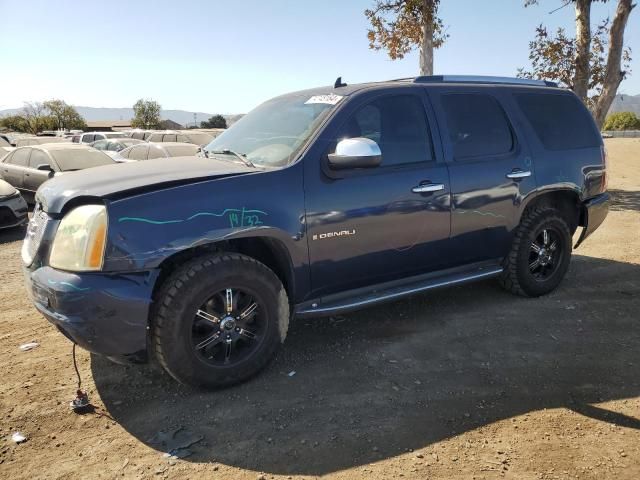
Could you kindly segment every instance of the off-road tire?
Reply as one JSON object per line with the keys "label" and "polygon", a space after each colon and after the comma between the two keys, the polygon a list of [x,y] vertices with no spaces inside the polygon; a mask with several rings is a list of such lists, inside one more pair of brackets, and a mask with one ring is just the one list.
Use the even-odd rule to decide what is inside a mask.
{"label": "off-road tire", "polygon": [[[537,297],[551,292],[560,284],[568,269],[571,257],[572,239],[570,228],[558,210],[551,207],[542,206],[533,208],[525,213],[516,231],[510,252],[503,260],[503,271],[499,280],[502,287],[514,294],[529,297]],[[543,281],[536,280],[529,270],[529,254],[531,246],[538,233],[546,228],[551,228],[560,234],[562,252],[557,269],[550,278]]]}
{"label": "off-road tire", "polygon": [[[204,255],[191,260],[176,270],[164,281],[155,298],[155,305],[150,326],[151,344],[158,362],[170,375],[183,384],[206,388],[218,388],[238,383],[248,379],[267,366],[286,337],[289,322],[290,308],[287,295],[279,278],[265,265],[250,257],[234,253]],[[218,289],[224,289],[229,285],[246,286],[260,293],[266,325],[265,338],[252,356],[237,366],[212,366],[197,357],[192,343],[191,334],[195,313],[209,295]]]}

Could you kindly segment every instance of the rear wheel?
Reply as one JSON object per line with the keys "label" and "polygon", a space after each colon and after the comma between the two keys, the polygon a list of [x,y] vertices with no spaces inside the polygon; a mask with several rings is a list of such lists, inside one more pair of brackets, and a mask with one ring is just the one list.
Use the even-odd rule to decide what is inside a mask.
{"label": "rear wheel", "polygon": [[246,380],[266,366],[286,336],[289,318],[289,306],[287,296],[281,283],[275,274],[260,262],[240,254],[223,254],[198,257],[177,270],[165,281],[158,295],[158,304],[152,323],[152,344],[160,364],[175,378],[185,384],[207,387],[221,387]]}
{"label": "rear wheel", "polygon": [[503,287],[515,294],[534,297],[543,295],[552,291],[559,285],[566,273],[570,262],[572,246],[572,239],[569,226],[566,221],[557,210],[546,207],[538,207],[527,212],[517,229],[511,250],[505,259],[503,265],[504,269],[500,282]]}

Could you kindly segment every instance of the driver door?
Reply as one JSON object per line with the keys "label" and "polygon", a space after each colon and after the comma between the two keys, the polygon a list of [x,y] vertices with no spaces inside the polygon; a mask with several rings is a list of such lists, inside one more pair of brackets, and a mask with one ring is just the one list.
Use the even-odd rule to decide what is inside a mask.
{"label": "driver door", "polygon": [[[423,90],[415,88],[397,89],[387,94],[373,93],[363,94],[351,100],[332,121],[329,146],[324,156],[316,162],[305,162],[305,190],[312,289],[314,296],[327,295],[435,270],[445,267],[450,229],[450,185],[447,165],[443,162],[438,135],[434,130],[435,122]],[[334,171],[327,165],[327,154],[335,152],[336,143],[343,139],[364,137],[377,142],[382,154],[381,164],[373,168]]]}

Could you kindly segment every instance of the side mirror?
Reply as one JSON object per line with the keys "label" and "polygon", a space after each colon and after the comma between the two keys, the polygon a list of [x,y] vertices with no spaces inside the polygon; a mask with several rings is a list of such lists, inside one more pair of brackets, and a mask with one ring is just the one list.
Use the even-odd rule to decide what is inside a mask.
{"label": "side mirror", "polygon": [[357,168],[373,168],[377,167],[381,164],[382,158],[381,150],[376,142],[370,139],[362,137],[347,139],[342,140],[337,144],[335,153],[328,155],[329,166],[333,169],[339,170]]}
{"label": "side mirror", "polygon": [[49,178],[53,178],[55,174],[55,172],[49,164],[40,164],[35,168],[40,171],[44,171],[48,172],[48,176]]}

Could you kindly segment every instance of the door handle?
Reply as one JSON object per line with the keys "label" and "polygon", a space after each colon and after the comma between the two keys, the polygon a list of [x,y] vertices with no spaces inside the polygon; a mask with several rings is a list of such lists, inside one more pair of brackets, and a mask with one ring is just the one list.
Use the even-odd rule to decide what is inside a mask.
{"label": "door handle", "polygon": [[434,192],[442,190],[444,190],[444,184],[439,184],[425,183],[427,184],[422,184],[414,187],[411,189],[413,193],[427,193]]}
{"label": "door handle", "polygon": [[531,176],[531,171],[524,171],[517,169],[519,170],[514,170],[506,175],[507,178],[512,179],[520,179],[525,178]]}

